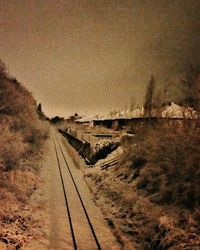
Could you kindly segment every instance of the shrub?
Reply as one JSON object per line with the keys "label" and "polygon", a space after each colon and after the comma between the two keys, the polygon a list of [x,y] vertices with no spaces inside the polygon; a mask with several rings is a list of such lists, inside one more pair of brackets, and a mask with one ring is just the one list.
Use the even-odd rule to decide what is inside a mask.
{"label": "shrub", "polygon": [[137,187],[145,189],[148,195],[157,194],[158,200],[165,203],[172,204],[189,208],[194,208],[200,206],[200,194],[198,190],[199,189],[200,175],[200,135],[199,120],[187,122],[183,121],[180,123],[175,123],[165,122],[151,127],[142,131],[136,136],[137,144],[127,149],[125,158],[129,160],[129,165],[134,167],[134,164],[138,158],[144,159],[148,163],[141,168],[138,180]]}

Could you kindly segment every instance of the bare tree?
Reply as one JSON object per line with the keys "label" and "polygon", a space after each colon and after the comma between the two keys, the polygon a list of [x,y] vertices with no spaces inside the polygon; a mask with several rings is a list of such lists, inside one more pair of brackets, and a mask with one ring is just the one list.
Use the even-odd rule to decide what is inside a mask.
{"label": "bare tree", "polygon": [[153,98],[155,87],[155,81],[154,76],[151,76],[151,78],[147,86],[145,97],[144,104],[144,115],[145,117],[149,117],[149,119],[152,115],[153,102]]}
{"label": "bare tree", "polygon": [[136,101],[134,97],[132,95],[130,107],[130,111],[133,112],[136,106]]}
{"label": "bare tree", "polygon": [[199,98],[200,98],[199,94],[200,84],[200,66],[195,66],[191,64],[188,68],[183,79],[181,79],[182,85],[183,83],[184,94],[183,105],[184,103],[187,107],[188,106],[195,108],[197,110],[199,110],[200,108],[200,102]]}

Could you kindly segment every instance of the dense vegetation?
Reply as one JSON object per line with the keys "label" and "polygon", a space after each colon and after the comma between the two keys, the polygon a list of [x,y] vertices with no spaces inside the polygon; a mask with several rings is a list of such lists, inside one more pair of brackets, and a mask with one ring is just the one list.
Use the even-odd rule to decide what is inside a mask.
{"label": "dense vegetation", "polygon": [[31,196],[38,187],[40,182],[40,179],[38,174],[41,164],[40,162],[43,150],[43,145],[48,135],[48,131],[47,126],[44,121],[45,118],[41,111],[37,109],[36,101],[34,99],[31,93],[21,84],[7,73],[4,63],[0,61],[0,202],[1,206],[0,213],[0,246],[9,250],[19,249],[31,237],[35,236],[33,224],[39,226],[39,220],[36,224],[36,221],[32,215],[36,213],[33,206],[29,203]]}
{"label": "dense vegetation", "polygon": [[127,145],[127,149],[125,155],[126,162],[134,172],[133,176],[133,180],[136,180],[138,190],[143,190],[144,194],[150,196],[152,200],[160,203],[171,204],[190,209],[197,208],[200,204],[200,193],[198,192],[200,179],[200,132],[199,121],[198,119],[194,121],[190,120],[184,120],[181,122],[175,122],[166,121],[161,124],[138,129],[135,137],[127,142],[125,139],[125,145]]}
{"label": "dense vegetation", "polygon": [[46,131],[43,124],[39,119],[36,110],[36,102],[30,92],[15,79],[9,76],[10,75],[6,72],[6,68],[3,62],[0,62],[0,130],[0,171],[8,171],[16,167],[21,159],[27,158],[32,154],[37,153],[40,148],[44,138],[47,136]]}
{"label": "dense vegetation", "polygon": [[199,191],[200,173],[200,127],[199,119],[194,120],[190,119],[174,120],[166,119],[156,123],[150,119],[142,124],[137,125],[133,128],[134,134],[124,135],[121,141],[121,146],[123,146],[123,152],[121,160],[118,164],[100,172],[93,172],[88,170],[85,178],[89,186],[95,197],[95,200],[102,210],[110,227],[123,249],[143,249],[148,250],[173,249],[199,249],[200,217],[200,195]]}

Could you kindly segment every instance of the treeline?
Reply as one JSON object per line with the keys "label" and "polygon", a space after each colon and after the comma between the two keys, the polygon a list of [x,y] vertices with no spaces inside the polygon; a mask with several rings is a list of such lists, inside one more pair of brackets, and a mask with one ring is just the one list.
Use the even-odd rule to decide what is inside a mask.
{"label": "treeline", "polygon": [[[176,86],[178,94],[182,96],[175,101],[180,105],[187,108],[188,107],[192,108],[197,111],[200,111],[200,65],[195,66],[191,64],[186,71],[179,80],[177,86]],[[145,94],[143,108],[144,106],[144,116],[151,117],[154,109],[158,110],[173,101],[173,99],[170,100],[169,95],[170,97],[170,88],[173,88],[173,83],[167,82],[159,88],[159,83],[156,78],[152,75],[146,89]]]}
{"label": "treeline", "polygon": [[25,159],[36,153],[40,150],[44,140],[47,136],[47,130],[45,126],[42,121],[41,122],[37,113],[37,107],[36,102],[33,97],[31,93],[21,84],[14,78],[10,76],[6,70],[5,64],[0,60],[0,171],[7,171],[11,170],[16,167],[21,159]]}

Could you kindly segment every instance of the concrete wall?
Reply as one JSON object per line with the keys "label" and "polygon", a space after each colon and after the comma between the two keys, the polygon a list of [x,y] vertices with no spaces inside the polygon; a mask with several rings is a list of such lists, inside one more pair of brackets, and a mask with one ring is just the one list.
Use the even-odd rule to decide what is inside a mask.
{"label": "concrete wall", "polygon": [[92,153],[91,150],[91,146],[89,142],[79,139],[76,137],[61,129],[59,129],[59,131],[67,140],[78,152],[86,161],[86,162],[90,160],[89,159]]}

